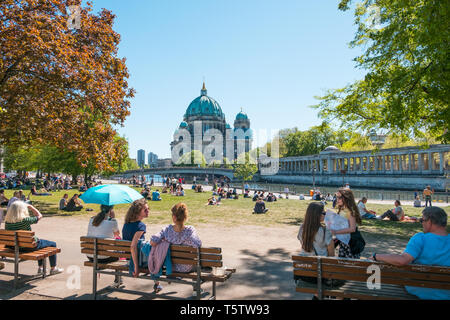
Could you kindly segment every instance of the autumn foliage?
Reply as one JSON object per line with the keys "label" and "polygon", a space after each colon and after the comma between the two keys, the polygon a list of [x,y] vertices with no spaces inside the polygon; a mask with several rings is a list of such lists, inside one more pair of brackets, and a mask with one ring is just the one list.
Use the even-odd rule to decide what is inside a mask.
{"label": "autumn foliage", "polygon": [[68,29],[69,5],[78,5],[80,1],[58,0],[0,0],[0,145],[15,147],[34,144],[43,145],[53,145],[63,151],[77,153],[79,165],[86,166],[93,163],[98,170],[110,169],[111,160],[119,157],[115,126],[122,125],[129,114],[130,103],[128,99],[134,97],[134,90],[128,87],[127,80],[129,76],[124,59],[119,58],[117,54],[120,35],[113,30],[114,16],[110,11],[103,9],[99,14],[93,14],[91,2],[81,9],[81,29]]}

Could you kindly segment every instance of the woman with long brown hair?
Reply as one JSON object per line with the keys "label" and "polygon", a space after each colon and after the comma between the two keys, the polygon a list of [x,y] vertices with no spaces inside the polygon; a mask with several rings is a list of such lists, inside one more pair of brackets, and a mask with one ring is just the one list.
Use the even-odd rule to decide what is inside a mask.
{"label": "woman with long brown hair", "polygon": [[325,215],[324,206],[322,203],[316,202],[311,202],[307,208],[304,222],[300,227],[298,237],[302,246],[302,255],[334,256],[334,244],[331,233],[323,223]]}
{"label": "woman with long brown hair", "polygon": [[[336,193],[338,212],[337,213],[349,220],[349,227],[344,229],[337,230],[331,229],[332,235],[345,234],[349,234],[354,233],[357,229],[357,225],[361,225],[362,223],[361,217],[357,205],[356,205],[353,193],[350,189],[344,188],[340,188]],[[339,257],[352,258],[359,259],[360,254],[352,254],[351,250],[350,245],[343,242],[339,240],[336,240],[339,246]]]}

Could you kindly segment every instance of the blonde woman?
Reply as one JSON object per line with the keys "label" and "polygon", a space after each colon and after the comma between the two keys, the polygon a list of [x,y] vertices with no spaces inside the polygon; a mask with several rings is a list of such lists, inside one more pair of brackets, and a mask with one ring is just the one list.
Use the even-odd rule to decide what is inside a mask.
{"label": "blonde woman", "polygon": [[[14,231],[19,230],[32,231],[31,226],[32,224],[36,224],[42,218],[42,214],[34,206],[27,204],[23,201],[17,200],[12,203],[8,209],[5,219],[5,230],[12,230]],[[47,247],[57,247],[55,242],[42,239],[35,237],[36,245],[37,243],[36,249],[41,249]],[[49,274],[55,274],[63,272],[63,269],[56,267],[56,254],[49,257],[51,269]],[[43,274],[43,267],[42,269],[43,261],[38,259],[38,274]],[[30,216],[29,209],[33,215],[34,216]]]}

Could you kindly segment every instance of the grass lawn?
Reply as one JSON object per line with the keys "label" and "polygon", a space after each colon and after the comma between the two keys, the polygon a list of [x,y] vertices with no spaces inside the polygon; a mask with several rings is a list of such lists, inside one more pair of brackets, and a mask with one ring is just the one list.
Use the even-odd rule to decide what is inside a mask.
{"label": "grass lawn", "polygon": [[[221,206],[206,206],[207,200],[211,196],[211,192],[196,193],[192,190],[185,190],[187,196],[179,197],[168,194],[161,194],[162,200],[157,202],[148,201],[150,210],[149,217],[143,221],[148,224],[168,224],[172,222],[170,208],[178,202],[185,202],[189,209],[189,224],[196,226],[200,224],[210,224],[231,227],[238,227],[244,225],[254,225],[270,227],[279,227],[285,225],[298,226],[303,221],[307,206],[312,201],[293,199],[280,199],[276,202],[266,203],[266,207],[270,210],[265,214],[252,214],[254,203],[251,199],[241,198],[237,200],[223,199]],[[403,238],[409,238],[416,233],[423,231],[420,223],[397,222],[373,220],[363,220],[363,225],[358,228],[365,233],[369,233],[375,236],[386,234],[394,235]],[[52,196],[31,196],[33,203],[45,216],[83,216],[90,217],[100,211],[98,204],[85,204],[84,208],[92,208],[94,211],[66,212],[58,209],[58,204],[64,193],[69,193],[69,198],[76,193],[80,193],[76,190],[54,192]],[[379,215],[394,207],[393,205],[373,204],[368,203],[367,208],[376,211]],[[115,205],[116,217],[122,224],[129,204]],[[406,215],[420,217],[423,209],[404,205],[403,208]],[[5,190],[5,197],[12,198],[13,190]],[[330,201],[325,208],[332,208]]]}

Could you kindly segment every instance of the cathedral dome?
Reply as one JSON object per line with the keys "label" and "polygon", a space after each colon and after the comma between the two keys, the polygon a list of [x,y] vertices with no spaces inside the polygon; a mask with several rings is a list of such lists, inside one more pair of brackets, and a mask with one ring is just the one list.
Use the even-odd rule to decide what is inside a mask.
{"label": "cathedral dome", "polygon": [[247,114],[242,111],[238,113],[236,117],[236,120],[248,120],[248,118]]}
{"label": "cathedral dome", "polygon": [[188,107],[185,114],[185,119],[192,117],[196,117],[211,116],[215,118],[222,119],[226,119],[219,104],[212,98],[207,95],[207,91],[203,82],[203,87],[201,91],[201,95],[192,101]]}

